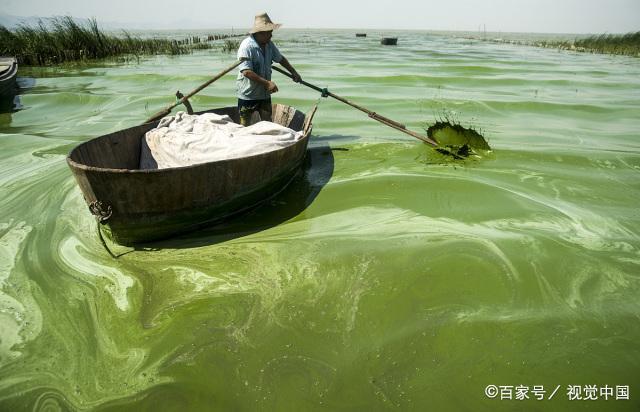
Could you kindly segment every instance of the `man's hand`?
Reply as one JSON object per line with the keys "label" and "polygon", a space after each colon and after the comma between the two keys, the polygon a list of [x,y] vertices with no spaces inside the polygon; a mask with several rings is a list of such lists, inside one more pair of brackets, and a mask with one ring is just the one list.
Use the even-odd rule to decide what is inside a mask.
{"label": "man's hand", "polygon": [[292,73],[292,77],[293,81],[297,83],[301,82],[302,79],[300,75],[294,70]]}
{"label": "man's hand", "polygon": [[276,93],[278,90],[278,88],[276,84],[272,81],[267,81],[266,86],[265,86],[268,93],[271,94]]}

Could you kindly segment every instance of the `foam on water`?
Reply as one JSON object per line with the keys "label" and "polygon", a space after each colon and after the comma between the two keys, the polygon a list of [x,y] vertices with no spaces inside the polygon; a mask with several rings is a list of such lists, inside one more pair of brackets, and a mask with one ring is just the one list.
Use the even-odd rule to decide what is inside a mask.
{"label": "foam on water", "polygon": [[0,365],[20,355],[19,346],[25,341],[35,339],[38,335],[42,326],[42,313],[30,294],[28,293],[29,285],[25,284],[24,280],[17,276],[11,277],[13,271],[20,254],[24,247],[24,241],[33,228],[22,222],[17,223],[9,222],[0,224],[0,231],[3,235],[0,239]]}

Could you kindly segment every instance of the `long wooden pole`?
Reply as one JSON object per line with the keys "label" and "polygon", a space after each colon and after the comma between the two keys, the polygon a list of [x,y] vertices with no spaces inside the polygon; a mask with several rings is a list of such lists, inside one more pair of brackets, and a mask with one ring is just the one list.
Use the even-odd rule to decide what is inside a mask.
{"label": "long wooden pole", "polygon": [[[369,117],[381,123],[407,134],[435,147],[439,147],[438,143],[430,138],[414,132],[406,128],[406,126],[390,119],[378,114],[337,95],[319,87],[302,80],[301,79],[300,83],[321,93],[325,96],[329,96],[348,105],[368,114]],[[272,66],[273,69],[292,79],[294,78],[290,73],[276,66]]]}
{"label": "long wooden pole", "polygon": [[152,122],[161,118],[169,114],[173,108],[179,105],[202,90],[232,70],[239,66],[242,61],[237,61],[232,65],[227,68],[191,92],[181,98],[175,103],[156,113],[146,120],[145,123]]}

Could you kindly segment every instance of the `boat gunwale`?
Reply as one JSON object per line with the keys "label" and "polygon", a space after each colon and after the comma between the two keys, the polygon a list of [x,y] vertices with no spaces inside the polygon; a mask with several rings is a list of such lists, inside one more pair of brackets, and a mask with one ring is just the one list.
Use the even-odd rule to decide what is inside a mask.
{"label": "boat gunwale", "polygon": [[[107,168],[91,166],[74,161],[71,157],[76,151],[85,145],[91,144],[97,140],[109,135],[137,127],[148,125],[148,123],[127,128],[95,137],[74,147],[69,153],[66,158],[68,165],[73,168],[85,171],[110,173],[126,175],[127,174],[142,174],[165,173],[176,171],[186,170],[230,162],[248,160],[284,151],[291,150],[307,140],[312,130],[312,118],[315,110],[311,110],[311,119],[307,122],[307,114],[291,106],[277,103],[291,109],[304,115],[303,132],[302,137],[291,145],[269,151],[248,156],[219,160],[191,165],[157,169],[125,169]],[[197,115],[213,112],[211,111],[232,108],[235,106],[216,108],[193,113]],[[156,127],[160,120],[154,122]]]}
{"label": "boat gunwale", "polygon": [[9,80],[14,77],[17,73],[18,67],[18,63],[16,57],[11,57],[12,61],[10,65],[9,65],[7,69],[0,72],[0,82]]}

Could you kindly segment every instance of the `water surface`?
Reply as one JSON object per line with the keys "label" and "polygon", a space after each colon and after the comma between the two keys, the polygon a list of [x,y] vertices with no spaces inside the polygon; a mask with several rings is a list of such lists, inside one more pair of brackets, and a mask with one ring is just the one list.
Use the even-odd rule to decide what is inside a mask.
{"label": "water surface", "polygon": [[[640,184],[640,61],[634,58],[574,53],[460,39],[427,32],[368,32],[368,38],[355,38],[355,31],[281,30],[274,37],[281,50],[307,80],[420,131],[445,115],[483,131],[495,151],[490,156],[453,164],[418,141],[368,119],[365,115],[274,74],[281,91],[273,99],[306,111],[319,102],[311,144],[313,150],[302,178],[268,205],[222,229],[208,229],[112,259],[101,246],[94,221],[64,160],[71,147],[90,138],[137,124],[172,101],[176,89],[187,92],[230,64],[235,56],[212,50],[176,57],[146,57],[128,62],[22,70],[36,82],[20,99],[24,109],[0,118],[0,410],[247,410],[420,410],[571,409],[586,405],[599,410],[638,410],[640,339]],[[490,385],[562,387],[552,400],[489,400],[484,389]],[[566,385],[630,386],[630,400],[567,401]],[[234,105],[234,76],[228,75],[191,100],[196,109]],[[380,36],[398,36],[398,47],[378,45]]]}

